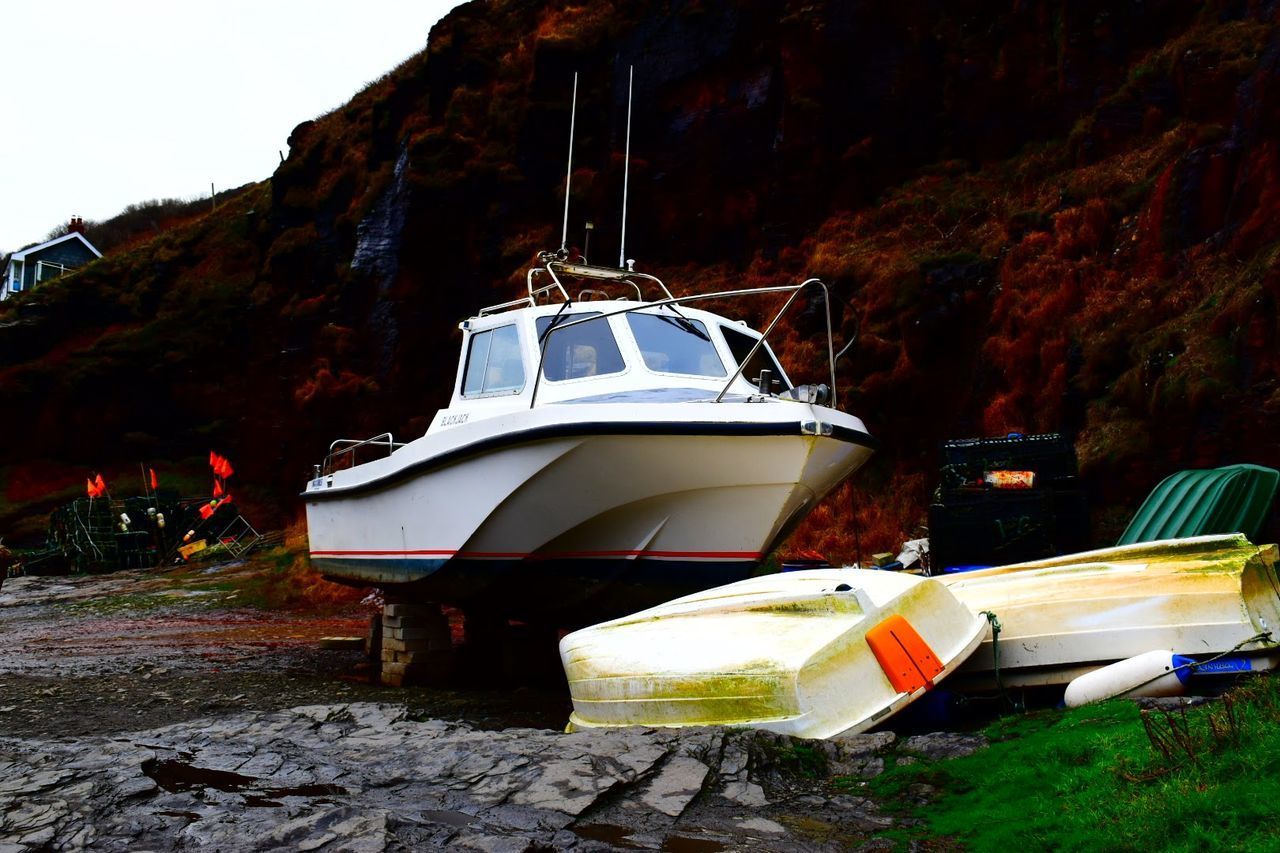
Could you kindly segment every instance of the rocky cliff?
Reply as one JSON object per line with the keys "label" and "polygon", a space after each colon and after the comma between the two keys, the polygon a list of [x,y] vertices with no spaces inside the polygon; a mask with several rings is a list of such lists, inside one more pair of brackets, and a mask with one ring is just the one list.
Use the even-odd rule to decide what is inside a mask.
{"label": "rocky cliff", "polygon": [[[701,1],[568,3],[495,0],[462,5],[432,30],[428,48],[330,114],[299,124],[277,172],[203,216],[0,308],[0,410],[7,412],[0,454],[0,529],[31,534],[45,509],[76,491],[90,468],[126,478],[145,460],[194,489],[210,445],[236,458],[250,509],[272,523],[297,517],[297,490],[332,438],[384,432],[416,437],[446,398],[456,362],[457,322],[478,306],[516,296],[534,251],[557,245],[571,77],[581,73],[570,234],[594,221],[593,257],[615,258],[628,67],[636,67],[628,253],[680,292],[823,276],[840,297],[840,337],[860,336],[838,369],[842,402],[886,442],[873,465],[819,509],[791,544],[852,558],[855,528],[863,551],[893,547],[923,519],[940,438],[1060,429],[1073,434],[1105,542],[1160,477],[1178,468],[1246,461],[1280,466],[1280,321],[1280,216],[1280,35],[1274,2],[1111,2],[895,3]],[[820,348],[812,315],[800,314],[783,332],[784,360],[801,376]]]}

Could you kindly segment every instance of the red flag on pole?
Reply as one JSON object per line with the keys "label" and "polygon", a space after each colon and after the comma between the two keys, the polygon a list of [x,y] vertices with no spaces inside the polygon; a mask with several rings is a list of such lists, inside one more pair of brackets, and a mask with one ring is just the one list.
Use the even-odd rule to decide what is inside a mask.
{"label": "red flag on pole", "polygon": [[100,473],[96,475],[95,487],[96,493],[95,497],[103,495],[107,490],[106,484],[101,474]]}
{"label": "red flag on pole", "polygon": [[225,480],[234,474],[234,470],[227,458],[210,450],[209,464],[212,470],[217,476]]}
{"label": "red flag on pole", "polygon": [[86,481],[86,489],[88,498],[93,498],[97,496],[95,492],[95,485],[91,479],[87,478]]}
{"label": "red flag on pole", "polygon": [[221,480],[215,479],[214,481],[212,493],[213,497],[220,497],[224,491]]}
{"label": "red flag on pole", "polygon": [[211,502],[204,505],[199,508],[199,513],[203,519],[209,519],[213,514],[215,510],[215,505]]}
{"label": "red flag on pole", "polygon": [[158,479],[154,468],[149,468],[150,482],[151,488],[154,492],[154,490],[158,489]]}

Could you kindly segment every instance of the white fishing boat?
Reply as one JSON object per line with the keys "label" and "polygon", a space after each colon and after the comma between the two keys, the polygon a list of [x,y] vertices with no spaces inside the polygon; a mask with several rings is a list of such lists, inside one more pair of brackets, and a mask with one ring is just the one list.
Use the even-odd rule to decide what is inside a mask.
{"label": "white fishing boat", "polygon": [[986,633],[988,620],[965,607],[937,581],[899,573],[852,569],[827,569],[766,575],[699,593],[566,635],[559,649],[574,704],[570,727],[745,725],[800,737],[823,738],[865,730],[900,710],[953,671],[974,651]]}
{"label": "white fishing boat", "polygon": [[957,675],[956,686],[993,687],[997,662],[1005,686],[1061,685],[1100,667],[1159,650],[1201,661],[1216,658],[1203,672],[1272,669],[1280,639],[1280,580],[1276,577],[1277,546],[1256,546],[1241,534],[1231,534],[1140,543],[938,578],[955,596],[975,611],[993,611],[1002,627],[997,641],[989,637]]}
{"label": "white fishing boat", "polygon": [[[304,492],[312,562],[325,576],[391,587],[424,600],[480,608],[518,617],[576,609],[590,621],[746,577],[815,505],[868,458],[875,444],[860,420],[834,408],[834,390],[824,384],[794,387],[761,334],[725,316],[691,307],[695,302],[789,293],[783,312],[804,289],[823,290],[820,282],[677,298],[652,277],[630,271],[569,263],[558,255],[546,255],[529,274],[527,298],[485,309],[461,324],[463,339],[452,400],[419,439],[400,445],[389,434],[365,441],[337,441]],[[632,298],[604,299],[590,292],[571,298],[563,283],[570,277],[626,287]],[[639,297],[640,282],[658,289],[650,302]],[[834,381],[834,359],[829,335],[826,348]]]}
{"label": "white fishing boat", "polygon": [[[462,346],[452,398],[421,438],[401,445],[388,434],[364,441],[336,440],[304,491],[312,564],[331,578],[398,588],[395,594],[518,618],[592,621],[747,576],[819,501],[866,460],[875,444],[860,420],[836,409],[834,351],[829,295],[821,282],[675,297],[660,279],[636,271],[625,253],[626,178],[618,268],[594,265],[567,246],[573,132],[572,117],[562,242],[559,251],[542,253],[527,275],[527,293],[519,299],[486,308],[461,324]],[[793,385],[765,340],[802,291],[823,297],[829,384]],[[763,334],[726,315],[695,307],[713,299],[718,311],[760,294],[786,300]]]}

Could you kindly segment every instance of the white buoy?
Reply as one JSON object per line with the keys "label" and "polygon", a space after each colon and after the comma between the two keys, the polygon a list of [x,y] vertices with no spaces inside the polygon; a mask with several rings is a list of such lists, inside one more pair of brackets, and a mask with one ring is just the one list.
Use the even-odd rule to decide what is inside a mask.
{"label": "white buoy", "polygon": [[1141,696],[1154,697],[1183,695],[1193,659],[1175,654],[1168,650],[1153,650],[1103,667],[1076,678],[1067,685],[1063,703],[1070,708],[1121,696]]}
{"label": "white buoy", "polygon": [[1083,674],[1066,686],[1066,693],[1062,699],[1066,707],[1072,708],[1121,696],[1136,697],[1140,695],[1180,695],[1187,692],[1187,680],[1190,676],[1190,665],[1197,661],[1163,649],[1158,649]]}

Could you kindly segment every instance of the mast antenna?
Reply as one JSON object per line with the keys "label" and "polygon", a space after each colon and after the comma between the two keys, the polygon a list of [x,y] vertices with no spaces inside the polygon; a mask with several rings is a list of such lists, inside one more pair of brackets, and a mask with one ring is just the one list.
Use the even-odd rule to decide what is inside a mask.
{"label": "mast antenna", "polygon": [[630,65],[629,69],[628,100],[625,150],[624,159],[624,180],[620,244],[619,269],[626,269],[627,265],[625,248],[629,167],[629,158],[632,111],[632,97],[634,77],[634,65]]}
{"label": "mast antenna", "polygon": [[568,164],[567,169],[562,236],[561,252],[567,252],[567,237],[570,191],[576,115],[576,98],[578,86],[578,72],[574,72],[574,77],[571,112],[571,121],[569,135]]}

